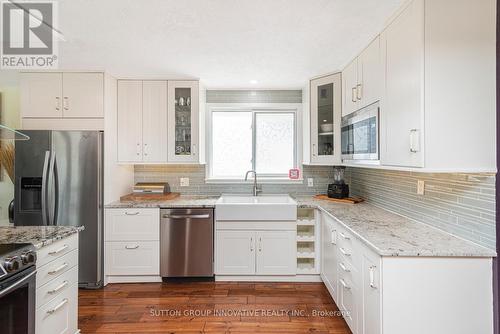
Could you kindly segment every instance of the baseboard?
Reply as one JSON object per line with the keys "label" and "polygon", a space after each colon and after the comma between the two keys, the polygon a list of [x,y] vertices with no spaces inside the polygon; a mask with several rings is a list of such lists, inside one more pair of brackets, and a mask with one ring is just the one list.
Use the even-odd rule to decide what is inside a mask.
{"label": "baseboard", "polygon": [[159,276],[107,276],[106,283],[149,283],[162,282],[162,278]]}
{"label": "baseboard", "polygon": [[249,276],[237,276],[219,275],[215,275],[215,281],[224,282],[232,282],[230,281],[239,282],[322,282],[320,275],[298,275],[276,276],[255,276],[257,275]]}

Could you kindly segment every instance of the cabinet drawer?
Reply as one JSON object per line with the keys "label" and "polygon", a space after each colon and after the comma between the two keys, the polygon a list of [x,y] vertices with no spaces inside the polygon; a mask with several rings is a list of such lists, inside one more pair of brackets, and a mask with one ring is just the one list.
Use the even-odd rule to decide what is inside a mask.
{"label": "cabinet drawer", "polygon": [[64,273],[78,264],[78,250],[74,250],[68,253],[45,265],[38,269],[36,277],[36,284],[37,288],[43,285],[60,276]]}
{"label": "cabinet drawer", "polygon": [[109,241],[105,243],[106,271],[106,275],[159,275],[159,241],[147,241],[111,242]]}
{"label": "cabinet drawer", "polygon": [[45,247],[43,247],[37,251],[37,267],[39,268],[48,263],[74,250],[78,248],[78,235],[77,233],[69,237],[58,241]]}
{"label": "cabinet drawer", "polygon": [[35,334],[73,334],[77,332],[78,328],[78,322],[77,318],[78,312],[78,291],[77,284],[74,284],[65,291],[51,301],[36,310]]}
{"label": "cabinet drawer", "polygon": [[159,213],[159,209],[106,209],[105,230],[105,241],[155,241],[159,240],[159,222],[160,218]]}
{"label": "cabinet drawer", "polygon": [[36,291],[36,309],[43,305],[65,292],[72,286],[78,283],[78,266],[74,266],[73,268],[60,275],[60,276],[52,280],[46,284],[40,287]]}

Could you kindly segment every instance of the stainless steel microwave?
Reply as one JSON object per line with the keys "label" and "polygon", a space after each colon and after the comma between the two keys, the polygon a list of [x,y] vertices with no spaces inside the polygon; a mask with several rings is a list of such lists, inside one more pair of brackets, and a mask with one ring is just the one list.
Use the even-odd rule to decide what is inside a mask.
{"label": "stainless steel microwave", "polygon": [[379,114],[380,114],[378,102],[343,117],[341,123],[341,149],[343,161],[362,160],[379,160]]}

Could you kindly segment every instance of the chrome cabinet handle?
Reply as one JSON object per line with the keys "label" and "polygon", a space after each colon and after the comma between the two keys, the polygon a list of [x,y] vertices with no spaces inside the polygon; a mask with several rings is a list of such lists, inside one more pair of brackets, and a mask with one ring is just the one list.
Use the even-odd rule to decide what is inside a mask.
{"label": "chrome cabinet handle", "polygon": [[47,311],[48,314],[52,314],[56,312],[65,305],[68,301],[68,300],[66,297],[64,300],[57,305],[52,309]]}
{"label": "chrome cabinet handle", "polygon": [[420,151],[420,146],[419,134],[419,130],[417,129],[411,129],[410,132],[410,152],[412,153],[416,153]]}
{"label": "chrome cabinet handle", "polygon": [[163,215],[162,217],[166,219],[206,219],[210,218],[210,215],[208,214],[201,214],[197,215]]}
{"label": "chrome cabinet handle", "polygon": [[131,246],[127,245],[126,244],[125,249],[133,250],[134,249],[138,249],[139,247],[139,245],[137,245]]}
{"label": "chrome cabinet handle", "polygon": [[136,155],[139,156],[141,155],[140,150],[141,144],[139,143],[137,143],[136,148]]}
{"label": "chrome cabinet handle", "polygon": [[65,268],[69,266],[68,265],[67,263],[63,263],[63,264],[55,269],[48,272],[49,275],[54,275],[65,269]]}
{"label": "chrome cabinet handle", "polygon": [[192,147],[192,152],[193,156],[196,155],[196,144],[193,144]]}
{"label": "chrome cabinet handle", "polygon": [[254,250],[254,248],[253,243],[254,245],[253,241],[253,237],[251,237],[250,240],[250,251],[253,252]]}
{"label": "chrome cabinet handle", "polygon": [[49,294],[54,294],[56,293],[68,285],[68,281],[64,281],[64,282],[55,288],[46,292]]}
{"label": "chrome cabinet handle", "polygon": [[339,232],[340,236],[345,239],[348,240],[350,240],[350,237],[346,235],[342,232]]}
{"label": "chrome cabinet handle", "polygon": [[362,100],[363,95],[362,92],[362,84],[358,84],[356,87],[356,96],[357,100]]}
{"label": "chrome cabinet handle", "polygon": [[369,286],[374,289],[378,288],[375,286],[374,279],[374,272],[376,268],[376,266],[370,266],[369,269]]}
{"label": "chrome cabinet handle", "polygon": [[63,106],[64,110],[69,110],[69,99],[66,95],[63,99]]}
{"label": "chrome cabinet handle", "polygon": [[354,104],[357,100],[357,89],[358,88],[354,87],[352,89],[352,95],[351,100]]}
{"label": "chrome cabinet handle", "polygon": [[351,287],[347,285],[347,284],[343,279],[339,279],[339,281],[345,289],[346,289],[350,290],[351,288]]}
{"label": "chrome cabinet handle", "polygon": [[315,156],[316,156],[316,144],[313,144],[312,147],[312,155]]}
{"label": "chrome cabinet handle", "polygon": [[68,248],[68,245],[66,244],[64,245],[58,249],[50,252],[47,254],[52,255],[56,255],[62,252]]}
{"label": "chrome cabinet handle", "polygon": [[259,252],[262,252],[262,239],[263,238],[259,237]]}
{"label": "chrome cabinet handle", "polygon": [[144,156],[147,156],[148,155],[147,150],[147,143],[144,143],[143,146],[144,146],[143,151]]}
{"label": "chrome cabinet handle", "polygon": [[342,254],[346,256],[350,256],[351,254],[347,252],[344,248],[340,247],[339,249]]}
{"label": "chrome cabinet handle", "polygon": [[331,229],[331,244],[332,244],[336,245],[337,243],[336,238],[337,240],[337,232],[334,228],[332,231]]}
{"label": "chrome cabinet handle", "polygon": [[344,272],[350,272],[350,269],[349,269],[345,266],[343,262],[340,262],[339,265]]}
{"label": "chrome cabinet handle", "polygon": [[127,212],[126,210],[125,215],[134,216],[139,214],[141,212],[136,211],[138,212]]}
{"label": "chrome cabinet handle", "polygon": [[61,107],[60,102],[60,97],[55,97],[56,101],[55,106],[56,111],[59,111]]}

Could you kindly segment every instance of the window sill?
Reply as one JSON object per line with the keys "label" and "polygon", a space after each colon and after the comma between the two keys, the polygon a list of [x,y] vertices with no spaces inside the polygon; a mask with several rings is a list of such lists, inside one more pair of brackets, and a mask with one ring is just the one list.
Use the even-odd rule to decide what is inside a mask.
{"label": "window sill", "polygon": [[[286,178],[258,178],[257,181],[258,184],[281,184],[285,185],[294,184],[303,184],[304,179],[299,179],[293,180]],[[211,184],[244,184],[253,185],[253,179],[246,181],[242,179],[224,179],[210,178],[206,178],[204,183]]]}

